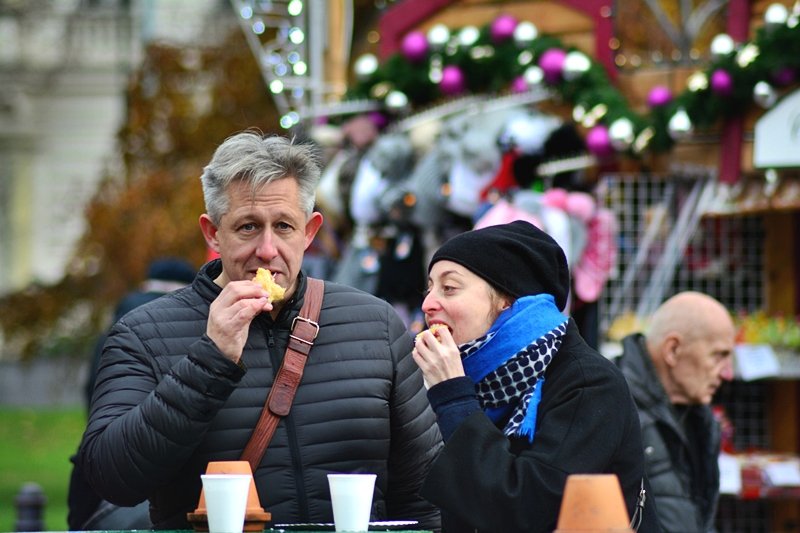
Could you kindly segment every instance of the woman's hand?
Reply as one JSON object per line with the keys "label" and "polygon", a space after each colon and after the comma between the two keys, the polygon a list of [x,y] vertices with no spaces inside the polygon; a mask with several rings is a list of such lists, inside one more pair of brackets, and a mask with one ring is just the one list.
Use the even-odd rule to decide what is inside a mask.
{"label": "woman's hand", "polygon": [[429,330],[423,331],[416,339],[415,346],[412,352],[412,356],[422,372],[426,385],[430,387],[449,379],[465,376],[459,350],[448,328],[440,328],[435,335]]}

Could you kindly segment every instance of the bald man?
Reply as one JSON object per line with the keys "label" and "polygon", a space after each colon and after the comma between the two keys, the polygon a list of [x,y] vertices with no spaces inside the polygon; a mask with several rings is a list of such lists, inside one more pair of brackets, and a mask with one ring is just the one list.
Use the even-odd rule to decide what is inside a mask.
{"label": "bald man", "polygon": [[665,301],[651,317],[646,334],[637,333],[623,339],[623,354],[617,361],[628,381],[638,408],[648,477],[663,531],[680,533],[713,531],[719,490],[718,456],[720,448],[720,429],[710,409],[711,398],[723,382],[733,379],[733,355],[735,339],[735,328],[729,312],[714,298],[698,292],[682,292]]}

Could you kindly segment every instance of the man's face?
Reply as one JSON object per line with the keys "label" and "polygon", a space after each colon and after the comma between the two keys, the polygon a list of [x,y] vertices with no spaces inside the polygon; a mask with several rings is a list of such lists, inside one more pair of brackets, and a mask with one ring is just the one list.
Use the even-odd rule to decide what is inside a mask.
{"label": "man's face", "polygon": [[721,332],[716,335],[710,335],[692,340],[679,342],[675,349],[677,362],[672,370],[672,376],[677,386],[680,399],[674,403],[691,404],[710,404],[713,396],[723,381],[730,381],[733,377],[733,370],[732,359],[734,347],[734,334],[732,328],[729,332]]}
{"label": "man's face", "polygon": [[289,299],[296,289],[296,283],[305,251],[312,241],[322,223],[322,215],[315,212],[308,220],[300,206],[297,183],[294,179],[284,178],[265,185],[253,195],[250,185],[236,180],[228,187],[229,209],[221,218],[219,226],[215,226],[207,215],[201,215],[200,224],[209,246],[219,254],[223,265],[223,272],[217,282],[224,286],[228,281],[250,280],[255,276],[259,267],[268,268],[274,275],[277,283],[287,289],[285,299]]}

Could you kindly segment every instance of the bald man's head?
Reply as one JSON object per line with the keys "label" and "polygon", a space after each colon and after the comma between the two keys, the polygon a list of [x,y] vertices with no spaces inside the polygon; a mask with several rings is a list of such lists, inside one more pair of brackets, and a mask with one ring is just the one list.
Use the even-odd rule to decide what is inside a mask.
{"label": "bald man's head", "polygon": [[735,328],[730,314],[723,305],[713,298],[703,293],[689,291],[678,294],[665,301],[652,316],[646,336],[647,345],[660,379],[672,402],[682,404],[708,404],[722,382],[733,378],[732,360],[735,340]]}

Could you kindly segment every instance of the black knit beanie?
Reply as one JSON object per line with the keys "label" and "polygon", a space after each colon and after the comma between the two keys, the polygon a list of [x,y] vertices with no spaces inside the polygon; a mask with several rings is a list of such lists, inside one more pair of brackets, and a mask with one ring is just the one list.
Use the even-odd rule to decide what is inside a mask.
{"label": "black knit beanie", "polygon": [[566,306],[570,284],[570,276],[564,252],[554,239],[530,223],[523,221],[517,221],[465,232],[449,239],[435,252],[430,262],[428,270],[438,261],[447,260],[460,264],[485,280],[497,289],[515,298],[545,293],[552,295],[558,308],[562,311]]}

